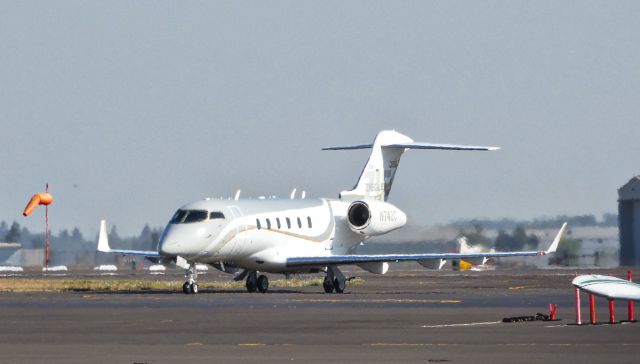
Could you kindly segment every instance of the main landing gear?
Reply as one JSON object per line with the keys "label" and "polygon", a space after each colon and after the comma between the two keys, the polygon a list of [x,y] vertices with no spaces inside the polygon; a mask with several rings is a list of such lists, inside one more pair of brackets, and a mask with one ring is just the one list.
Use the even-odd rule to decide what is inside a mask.
{"label": "main landing gear", "polygon": [[246,288],[248,292],[255,292],[257,291],[261,293],[267,293],[269,285],[268,278],[264,275],[257,276],[257,272],[252,271],[248,273],[246,280]]}
{"label": "main landing gear", "polygon": [[327,267],[326,275],[323,282],[323,288],[326,293],[331,293],[335,291],[337,293],[343,293],[346,287],[346,279],[342,273],[337,267],[333,266]]}
{"label": "main landing gear", "polygon": [[185,272],[185,282],[182,287],[185,294],[197,294],[199,290],[197,282],[197,272],[196,268],[195,263],[190,263],[188,267]]}

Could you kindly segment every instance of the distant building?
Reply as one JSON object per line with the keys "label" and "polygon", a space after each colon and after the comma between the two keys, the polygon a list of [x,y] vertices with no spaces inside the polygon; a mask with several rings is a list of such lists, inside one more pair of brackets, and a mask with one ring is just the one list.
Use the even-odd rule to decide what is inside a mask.
{"label": "distant building", "polygon": [[22,261],[20,251],[22,247],[21,244],[13,242],[0,242],[0,265],[4,265],[17,266],[21,265]]}
{"label": "distant building", "polygon": [[45,254],[44,249],[22,249],[22,262],[21,266],[25,267],[44,266],[44,260]]}
{"label": "distant building", "polygon": [[618,201],[619,217],[620,257],[620,264],[631,266],[640,265],[640,176],[636,176],[618,190],[619,197]]}

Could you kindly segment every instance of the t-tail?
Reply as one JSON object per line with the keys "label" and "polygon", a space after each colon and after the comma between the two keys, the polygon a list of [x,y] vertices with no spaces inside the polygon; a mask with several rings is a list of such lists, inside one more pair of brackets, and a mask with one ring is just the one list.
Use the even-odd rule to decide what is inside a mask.
{"label": "t-tail", "polygon": [[323,148],[323,150],[339,150],[372,149],[371,153],[357,182],[352,190],[340,192],[340,198],[346,200],[370,199],[386,201],[389,195],[402,153],[410,149],[453,150],[474,150],[479,151],[496,150],[500,147],[440,144],[417,142],[407,136],[393,130],[383,130],[378,133],[372,144],[367,144],[347,146]]}

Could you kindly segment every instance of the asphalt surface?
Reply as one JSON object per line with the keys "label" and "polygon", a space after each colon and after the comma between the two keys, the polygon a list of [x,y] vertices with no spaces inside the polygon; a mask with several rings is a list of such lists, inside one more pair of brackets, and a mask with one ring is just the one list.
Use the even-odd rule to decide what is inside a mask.
{"label": "asphalt surface", "polygon": [[[272,289],[267,294],[247,293],[241,290],[205,291],[195,295],[166,291],[109,293],[105,292],[68,292],[0,293],[0,363],[173,363],[178,362],[201,363],[220,362],[389,363],[539,363],[596,362],[637,363],[640,352],[640,323],[574,326],[573,290],[570,284],[574,271],[560,270],[517,270],[474,272],[411,270],[402,267],[381,277],[356,270],[349,272],[365,279],[364,285],[348,286],[345,294],[323,294],[320,286],[295,289]],[[102,276],[93,272],[48,275],[49,279],[106,277],[110,278],[182,279],[178,271],[155,277],[142,272]],[[548,322],[500,323],[503,317],[548,313],[548,303],[557,304],[560,321]],[[606,300],[597,299],[599,321],[606,321],[608,316]],[[199,276],[200,281],[228,279],[228,276],[210,272]],[[617,319],[626,319],[626,302],[616,304]],[[597,272],[624,276],[624,269]],[[587,320],[586,296],[583,296],[583,321]],[[41,273],[25,273],[24,276],[42,277]]]}

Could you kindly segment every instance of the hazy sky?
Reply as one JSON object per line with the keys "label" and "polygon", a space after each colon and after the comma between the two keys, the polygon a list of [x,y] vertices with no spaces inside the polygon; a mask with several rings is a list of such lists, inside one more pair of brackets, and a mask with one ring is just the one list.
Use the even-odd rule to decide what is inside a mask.
{"label": "hazy sky", "polygon": [[409,151],[403,158],[389,200],[407,212],[411,224],[431,224],[472,217],[532,217],[617,211],[617,189],[640,170],[640,2],[636,1],[414,1],[367,1],[210,2],[78,1],[0,1],[0,220],[17,221],[34,230],[42,230],[43,210],[25,219],[20,215],[28,199],[49,181],[56,200],[50,212],[53,231],[78,226],[87,234],[95,234],[101,217],[117,225],[122,234],[138,233],[143,225],[162,226],[180,205],[208,196],[231,196],[241,187],[243,196],[288,195],[293,187],[306,189],[308,197],[333,197],[354,184],[368,151],[322,152],[323,146],[370,142],[379,130],[393,128],[419,141],[502,146],[498,152]]}

